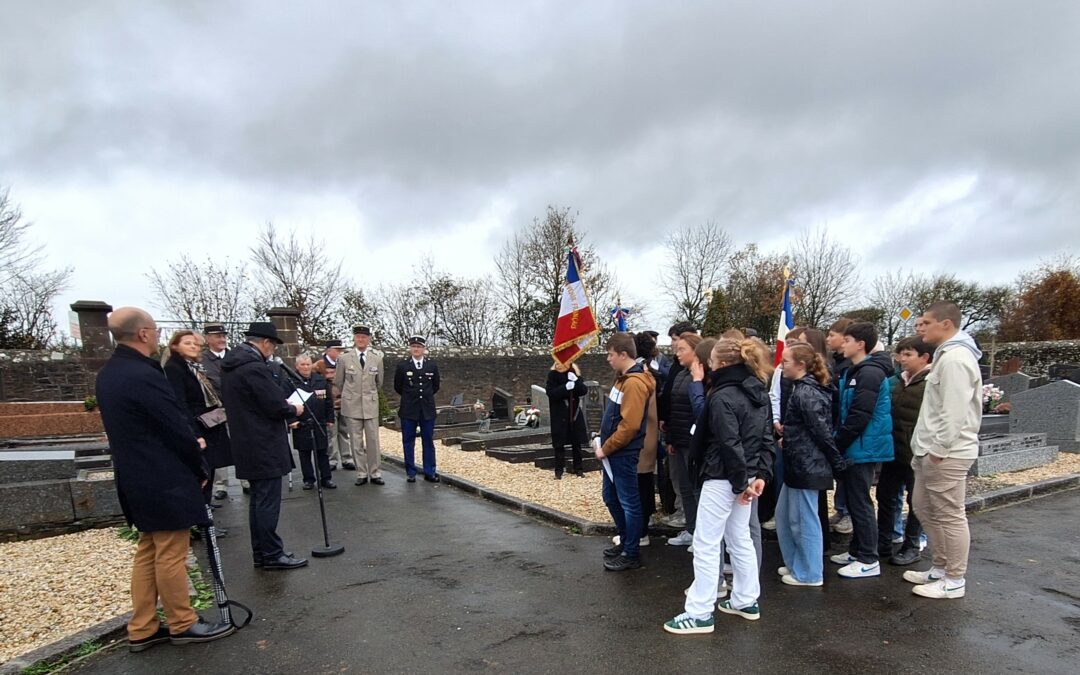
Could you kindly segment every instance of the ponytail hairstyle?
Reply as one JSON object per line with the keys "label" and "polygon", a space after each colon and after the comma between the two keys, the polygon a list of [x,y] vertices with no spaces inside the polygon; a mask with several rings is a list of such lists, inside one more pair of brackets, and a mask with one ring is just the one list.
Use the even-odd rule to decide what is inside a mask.
{"label": "ponytail hairstyle", "polygon": [[765,384],[769,382],[774,369],[767,356],[766,350],[762,350],[758,344],[752,339],[735,340],[727,338],[723,338],[716,343],[711,352],[712,358],[729,365],[744,364],[748,366],[755,376]]}
{"label": "ponytail hairstyle", "polygon": [[815,350],[812,346],[806,343],[796,343],[787,348],[785,345],[785,353],[790,353],[792,360],[805,367],[808,374],[814,377],[822,386],[828,386],[830,382],[830,377],[829,372],[822,355]]}

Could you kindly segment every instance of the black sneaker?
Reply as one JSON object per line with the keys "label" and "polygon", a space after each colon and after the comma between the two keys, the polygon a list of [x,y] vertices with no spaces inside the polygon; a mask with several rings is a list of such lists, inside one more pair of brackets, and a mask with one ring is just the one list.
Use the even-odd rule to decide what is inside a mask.
{"label": "black sneaker", "polygon": [[438,473],[434,473],[436,474],[430,475],[424,474],[424,480],[428,482],[436,483],[440,482],[440,477]]}
{"label": "black sneaker", "polygon": [[214,641],[229,636],[237,630],[232,624],[214,623],[209,623],[200,618],[197,622],[184,632],[178,634],[170,635],[169,639],[172,644],[179,645]]}
{"label": "black sneaker", "polygon": [[302,489],[305,490],[312,490],[315,486],[315,482],[313,481],[304,481],[303,484]]}
{"label": "black sneaker", "polygon": [[606,558],[617,558],[623,554],[623,548],[621,544],[619,544],[608,548],[603,551],[603,556]]}
{"label": "black sneaker", "polygon": [[642,566],[640,558],[631,558],[624,555],[619,556],[608,560],[603,563],[606,570],[616,572],[637,569]]}
{"label": "black sneaker", "polygon": [[164,625],[159,625],[157,632],[151,636],[137,640],[129,640],[129,652],[136,653],[146,650],[157,644],[169,641],[170,637],[168,627]]}
{"label": "black sneaker", "polygon": [[919,550],[915,548],[903,548],[889,558],[889,563],[898,566],[904,566],[912,564],[921,560],[921,554]]}

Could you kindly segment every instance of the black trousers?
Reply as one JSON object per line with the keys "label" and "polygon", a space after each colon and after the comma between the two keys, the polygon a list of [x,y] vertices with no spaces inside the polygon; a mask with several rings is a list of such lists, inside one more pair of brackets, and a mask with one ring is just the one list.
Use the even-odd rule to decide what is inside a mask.
{"label": "black trousers", "polygon": [[298,448],[297,449],[303,480],[306,483],[310,483],[315,482],[316,478],[312,457],[313,453],[318,463],[319,476],[323,481],[332,479],[328,450],[325,446],[322,448],[316,448],[314,451]]}
{"label": "black trousers", "polygon": [[280,557],[284,552],[284,545],[276,531],[280,514],[282,477],[270,479],[249,480],[250,487],[249,502],[249,521],[253,559],[259,561]]}
{"label": "black trousers", "polygon": [[[565,469],[566,459],[565,445],[553,445],[554,455],[554,471],[556,475],[562,475]],[[571,444],[571,450],[573,466],[574,473],[582,472],[582,448],[580,442],[575,442]]]}
{"label": "black trousers", "polygon": [[649,536],[649,520],[656,510],[656,501],[654,473],[638,473],[637,476],[639,494],[641,503],[642,523],[642,536]]}
{"label": "black trousers", "polygon": [[674,513],[675,509],[676,496],[676,492],[671,480],[670,467],[671,455],[665,455],[663,459],[658,462],[657,476],[658,484],[658,493],[662,510],[666,513]]}
{"label": "black trousers", "polygon": [[818,513],[822,531],[823,553],[827,553],[831,547],[831,530],[829,521],[828,490],[820,490],[818,494]]}
{"label": "black trousers", "polygon": [[853,464],[844,471],[843,478],[846,493],[847,505],[852,519],[853,531],[849,551],[850,555],[863,563],[878,562],[878,550],[877,543],[878,529],[870,493],[877,465],[874,463]]}
{"label": "black trousers", "polygon": [[911,549],[918,550],[922,526],[916,516],[912,504],[915,479],[911,463],[897,460],[883,464],[876,491],[876,497],[878,505],[878,550],[881,557],[892,556],[892,537],[897,515],[897,499],[902,488],[906,487],[907,491],[908,516],[905,527],[902,549]]}

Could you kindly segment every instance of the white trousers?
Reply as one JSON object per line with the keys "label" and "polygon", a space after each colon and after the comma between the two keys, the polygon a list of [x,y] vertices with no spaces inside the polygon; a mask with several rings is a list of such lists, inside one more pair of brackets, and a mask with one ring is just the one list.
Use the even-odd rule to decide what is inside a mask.
{"label": "white trousers", "polygon": [[753,605],[759,597],[760,589],[757,556],[750,535],[751,506],[739,504],[728,480],[706,480],[701,490],[694,540],[694,581],[687,593],[684,610],[695,618],[704,619],[713,615],[722,564],[721,542],[725,543],[733,568],[733,580],[730,605],[740,609]]}

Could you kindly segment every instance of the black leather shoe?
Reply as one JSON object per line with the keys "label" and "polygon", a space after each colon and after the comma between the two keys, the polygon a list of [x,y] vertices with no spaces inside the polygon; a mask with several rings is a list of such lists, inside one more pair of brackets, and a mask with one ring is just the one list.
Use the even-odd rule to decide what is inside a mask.
{"label": "black leather shoe", "polygon": [[384,485],[385,481],[380,477],[374,477],[370,479],[372,484],[375,485]]}
{"label": "black leather shoe", "polygon": [[416,481],[416,477],[414,476],[408,476],[407,478],[407,482],[410,483],[415,483]]}
{"label": "black leather shoe", "polygon": [[157,644],[169,641],[170,637],[168,627],[164,625],[160,625],[156,633],[149,637],[137,640],[129,640],[129,652],[136,653],[144,651]]}
{"label": "black leather shoe", "polygon": [[220,490],[215,491],[213,495],[213,499],[218,500],[224,500],[228,498],[228,494],[226,490]]}
{"label": "black leather shoe", "polygon": [[368,478],[364,477],[360,478],[357,478],[354,483],[355,486],[361,486],[367,484],[368,480]]}
{"label": "black leather shoe", "polygon": [[620,557],[623,553],[623,548],[621,544],[607,548],[603,552],[603,556],[610,559]]}
{"label": "black leather shoe", "polygon": [[428,482],[436,483],[440,482],[440,477],[437,473],[429,477],[426,473],[424,476],[424,480]]}
{"label": "black leather shoe", "polygon": [[332,480],[328,479],[324,479],[321,484],[324,489],[337,489],[337,485]]}
{"label": "black leather shoe", "polygon": [[283,570],[294,569],[307,566],[308,560],[301,558],[295,558],[288,554],[284,554],[275,559],[264,559],[262,565],[262,569],[267,570]]}
{"label": "black leather shoe", "polygon": [[889,558],[889,563],[898,566],[904,566],[912,564],[921,560],[921,554],[919,550],[915,548],[903,548]]}
{"label": "black leather shoe", "polygon": [[315,485],[314,481],[305,481],[302,486],[303,491],[304,490],[311,490],[313,489]]}
{"label": "black leather shoe", "polygon": [[214,623],[209,623],[200,618],[197,622],[184,632],[178,634],[170,635],[169,639],[172,644],[178,645],[208,642],[226,637],[234,633],[237,629],[232,624]]}
{"label": "black leather shoe", "polygon": [[563,478],[563,474],[561,473],[556,473],[554,477],[556,481],[557,480],[561,480]]}
{"label": "black leather shoe", "polygon": [[331,462],[330,465],[331,471],[335,471],[339,468],[336,462]]}
{"label": "black leather shoe", "polygon": [[[253,559],[253,568],[263,568],[263,563],[261,559]],[[293,557],[294,553],[285,550],[284,555],[289,557]]]}
{"label": "black leather shoe", "polygon": [[640,558],[630,558],[624,555],[610,559],[604,562],[605,570],[618,572],[641,568],[641,563]]}
{"label": "black leather shoe", "polygon": [[356,469],[356,465],[352,462],[343,462],[341,467],[345,470],[355,471]]}
{"label": "black leather shoe", "polygon": [[581,478],[585,477],[585,473],[582,471],[576,471],[575,474],[575,476]]}
{"label": "black leather shoe", "polygon": [[224,505],[211,503],[210,505],[209,503],[210,508],[215,509],[219,509]]}

